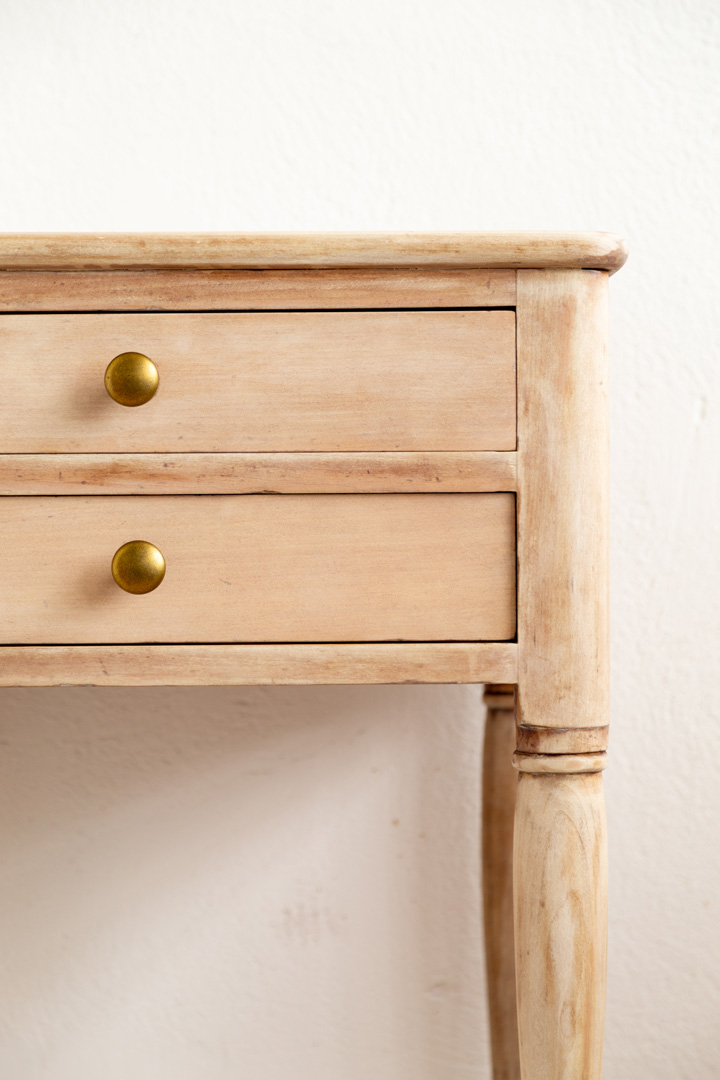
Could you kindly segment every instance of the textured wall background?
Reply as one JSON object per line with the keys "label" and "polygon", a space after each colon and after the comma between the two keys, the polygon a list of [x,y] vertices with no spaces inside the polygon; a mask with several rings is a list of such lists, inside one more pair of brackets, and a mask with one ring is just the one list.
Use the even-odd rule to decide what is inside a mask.
{"label": "textured wall background", "polygon": [[[0,228],[7,230],[593,228],[621,231],[631,239],[631,262],[612,282],[614,672],[612,761],[607,777],[612,858],[610,992],[605,1076],[610,1080],[715,1080],[720,1042],[717,692],[720,582],[717,133],[720,12],[712,0],[606,0],[590,5],[569,1],[269,0],[153,0],[5,0],[0,13]],[[14,690],[0,692],[2,843],[0,875],[0,1073],[13,1080],[340,1080],[453,1080],[489,1076],[478,919],[478,765],[482,718],[478,688]]]}

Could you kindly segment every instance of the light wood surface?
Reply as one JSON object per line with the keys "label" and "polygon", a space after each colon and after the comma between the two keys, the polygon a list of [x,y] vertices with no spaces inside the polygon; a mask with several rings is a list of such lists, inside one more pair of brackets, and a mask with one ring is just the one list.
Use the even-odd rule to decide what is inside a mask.
{"label": "light wood surface", "polygon": [[490,680],[511,681],[517,676],[515,643],[338,644],[326,645],[195,645],[0,646],[0,686],[123,685],[263,685],[444,683],[475,684]]}
{"label": "light wood surface", "polygon": [[19,271],[0,273],[0,312],[83,311],[155,311],[392,308],[512,307],[516,301],[514,270],[386,270],[172,271]]}
{"label": "light wood surface", "polygon": [[0,234],[0,268],[9,269],[242,268],[369,267],[520,268],[567,267],[619,270],[628,255],[624,240],[605,232],[539,232],[381,233],[216,233],[212,234],[142,233]]}
{"label": "light wood surface", "polygon": [[[0,315],[0,453],[74,452],[415,451],[513,450],[516,438],[515,317],[512,311],[463,311],[202,314]],[[160,385],[154,399],[138,408],[124,408],[110,399],[104,387],[104,368],[119,352],[145,353],[159,369]]]}
{"label": "light wood surface", "polygon": [[538,774],[575,773],[592,773],[604,771],[607,764],[607,756],[606,752],[577,754],[530,754],[517,752],[513,755],[512,764],[519,772]]}
{"label": "light wood surface", "polygon": [[514,842],[515,928],[520,1054],[523,1080],[601,1080],[606,964],[607,886],[606,826],[601,774],[539,776],[521,772],[518,783]]}
{"label": "light wood surface", "polygon": [[[515,500],[513,494],[484,494],[171,496],[6,497],[0,522],[0,596],[0,642],[12,644],[146,642],[300,642],[398,640],[508,640],[515,635]],[[160,550],[168,567],[161,587],[141,597],[122,592],[111,579],[110,563],[118,547],[131,540],[146,540]]]}
{"label": "light wood surface", "polygon": [[609,727],[573,728],[562,728],[558,729],[545,727],[517,726],[517,750],[522,753],[537,754],[582,754],[606,751],[608,745]]}
{"label": "light wood surface", "polygon": [[517,781],[511,762],[515,741],[514,695],[512,686],[508,692],[500,693],[503,687],[486,687],[484,698],[487,708],[484,741],[482,777],[482,871],[484,931],[493,1074],[493,1080],[520,1080],[514,947],[512,866],[513,856],[513,826]]}
{"label": "light wood surface", "polygon": [[519,661],[518,718],[521,725],[569,729],[607,726],[609,702],[608,565],[608,530],[607,303],[607,274],[589,271],[529,271],[518,271],[518,629]]}
{"label": "light wood surface", "polygon": [[382,452],[378,453],[140,454],[0,454],[0,495],[99,494],[213,494],[373,492],[471,492],[514,491],[516,487],[516,457],[514,452],[470,452],[428,453]]}

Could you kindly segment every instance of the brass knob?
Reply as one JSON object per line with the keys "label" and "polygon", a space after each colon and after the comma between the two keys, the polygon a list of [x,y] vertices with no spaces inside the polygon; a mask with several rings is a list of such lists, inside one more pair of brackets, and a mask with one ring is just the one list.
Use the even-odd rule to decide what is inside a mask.
{"label": "brass knob", "polygon": [[124,544],[116,552],[112,560],[112,575],[117,585],[127,592],[135,594],[144,594],[152,591],[160,585],[165,575],[166,565],[162,554],[157,547],[146,541],[135,540]]}
{"label": "brass knob", "polygon": [[159,383],[159,374],[156,366],[147,356],[134,352],[126,352],[115,357],[108,366],[105,373],[105,387],[111,398],[123,406],[136,407],[147,403],[156,393]]}

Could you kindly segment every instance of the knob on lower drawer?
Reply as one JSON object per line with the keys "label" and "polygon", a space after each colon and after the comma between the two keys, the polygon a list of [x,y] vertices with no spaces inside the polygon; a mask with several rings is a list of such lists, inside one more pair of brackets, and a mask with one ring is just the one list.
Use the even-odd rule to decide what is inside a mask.
{"label": "knob on lower drawer", "polygon": [[159,384],[159,376],[158,369],[150,358],[137,352],[126,352],[115,357],[108,366],[105,373],[105,387],[111,398],[121,405],[135,407],[145,404],[155,395]]}
{"label": "knob on lower drawer", "polygon": [[165,575],[166,567],[164,557],[157,547],[146,541],[136,540],[124,544],[116,552],[112,561],[112,575],[117,585],[127,592],[135,594],[144,594],[152,591],[160,585]]}

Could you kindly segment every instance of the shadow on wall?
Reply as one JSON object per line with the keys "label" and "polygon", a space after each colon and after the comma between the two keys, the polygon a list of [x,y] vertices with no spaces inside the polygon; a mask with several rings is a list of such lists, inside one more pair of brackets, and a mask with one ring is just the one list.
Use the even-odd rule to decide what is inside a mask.
{"label": "shadow on wall", "polygon": [[236,1078],[238,1060],[263,1062],[258,1078],[460,1077],[486,1063],[478,889],[478,786],[482,711],[477,687],[7,689],[0,694],[2,853],[0,864],[0,952],[6,960],[0,995],[5,1030],[0,1057],[3,1075],[95,1080],[101,1066],[105,1080],[156,1078],[172,1067],[175,1077]]}

